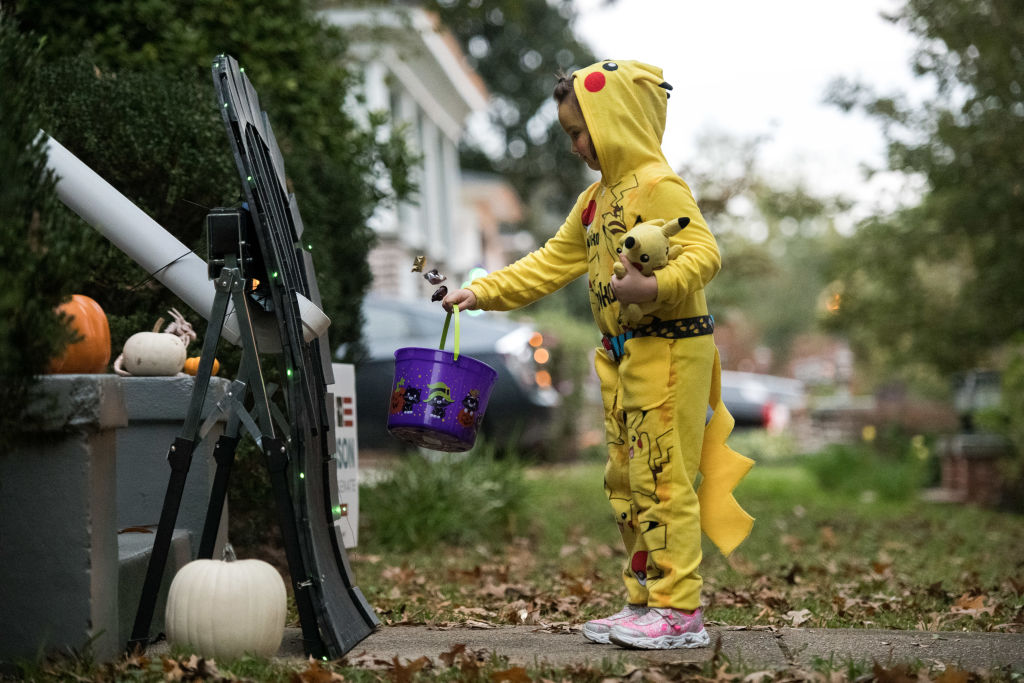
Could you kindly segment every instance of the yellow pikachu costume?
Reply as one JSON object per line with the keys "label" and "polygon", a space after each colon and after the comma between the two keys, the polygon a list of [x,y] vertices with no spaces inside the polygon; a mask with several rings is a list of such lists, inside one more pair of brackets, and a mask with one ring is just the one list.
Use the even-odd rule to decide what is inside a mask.
{"label": "yellow pikachu costume", "polygon": [[[560,229],[544,246],[507,267],[469,284],[481,309],[507,310],[524,306],[556,290],[587,272],[592,313],[605,339],[594,360],[601,386],[609,455],[604,482],[628,555],[623,575],[631,604],[692,610],[700,606],[701,529],[727,555],[749,534],[754,520],[737,504],[731,492],[754,463],[724,444],[735,423],[721,401],[720,364],[703,290],[722,265],[717,244],[699,211],[688,185],[671,170],[661,150],[670,86],[663,80],[661,69],[633,61],[603,61],[573,73],[573,86],[601,167],[602,178],[584,191]],[[685,217],[690,221],[669,239],[682,252],[653,274],[658,284],[657,298],[640,324],[626,329],[619,324],[620,308],[610,284],[620,235],[640,223],[658,219],[666,222]],[[698,471],[703,474],[699,492],[694,489]],[[706,420],[709,405],[714,413]]]}

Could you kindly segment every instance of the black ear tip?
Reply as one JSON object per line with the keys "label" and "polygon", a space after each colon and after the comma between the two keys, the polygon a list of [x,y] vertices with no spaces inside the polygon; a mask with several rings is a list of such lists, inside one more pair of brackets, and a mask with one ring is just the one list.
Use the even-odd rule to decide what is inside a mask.
{"label": "black ear tip", "polygon": [[690,221],[689,217],[680,217],[678,220],[679,225],[680,229],[685,228],[690,222]]}

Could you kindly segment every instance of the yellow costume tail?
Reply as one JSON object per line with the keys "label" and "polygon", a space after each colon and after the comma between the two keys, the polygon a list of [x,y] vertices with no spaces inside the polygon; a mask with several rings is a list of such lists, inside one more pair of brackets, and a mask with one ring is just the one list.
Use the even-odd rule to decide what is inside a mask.
{"label": "yellow costume tail", "polygon": [[702,479],[697,492],[700,506],[701,528],[726,557],[750,534],[754,520],[736,501],[732,492],[754,464],[753,460],[734,451],[726,444],[726,440],[732,431],[735,421],[721,400],[721,366],[719,354],[716,348],[709,404],[713,410],[713,414],[705,429],[700,468]]}

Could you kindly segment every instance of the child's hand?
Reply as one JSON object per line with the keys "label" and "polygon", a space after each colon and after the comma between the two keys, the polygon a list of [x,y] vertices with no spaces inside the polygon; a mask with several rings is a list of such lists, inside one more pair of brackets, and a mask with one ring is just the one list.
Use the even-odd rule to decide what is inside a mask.
{"label": "child's hand", "polygon": [[614,274],[611,280],[611,287],[618,301],[623,304],[629,304],[634,303],[639,304],[656,300],[658,289],[656,277],[643,275],[641,271],[631,264],[623,253],[618,257],[625,268],[625,274],[622,278]]}
{"label": "child's hand", "polygon": [[454,305],[458,305],[461,311],[468,310],[472,310],[476,308],[477,300],[476,296],[470,289],[457,289],[447,294],[442,301],[442,306],[448,313],[452,312]]}

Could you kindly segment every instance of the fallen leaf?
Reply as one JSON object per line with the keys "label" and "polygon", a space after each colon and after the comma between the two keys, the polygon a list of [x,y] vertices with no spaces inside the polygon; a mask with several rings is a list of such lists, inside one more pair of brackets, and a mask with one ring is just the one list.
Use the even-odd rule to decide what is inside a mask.
{"label": "fallen leaf", "polygon": [[524,667],[513,667],[503,671],[498,671],[491,673],[490,678],[496,683],[506,682],[511,683],[530,683],[532,680],[526,671]]}
{"label": "fallen leaf", "polygon": [[448,652],[440,654],[439,657],[448,667],[453,666],[457,658],[465,655],[466,645],[464,644],[455,644]]}
{"label": "fallen leaf", "polygon": [[786,613],[786,617],[791,623],[793,627],[797,627],[811,619],[813,615],[809,609],[803,609],[799,610],[792,610]]}
{"label": "fallen leaf", "polygon": [[333,683],[345,680],[343,676],[334,672],[323,669],[319,662],[315,659],[309,656],[307,668],[303,671],[293,673],[291,679],[291,683]]}
{"label": "fallen leaf", "polygon": [[392,674],[396,683],[411,683],[416,673],[422,670],[430,664],[430,660],[426,656],[422,656],[403,665],[396,655],[392,661]]}
{"label": "fallen leaf", "polygon": [[917,683],[918,679],[917,675],[911,672],[909,665],[904,663],[898,664],[888,669],[875,662],[873,667],[874,681],[877,683]]}
{"label": "fallen leaf", "polygon": [[497,627],[492,624],[485,622],[473,619],[467,619],[463,625],[470,628],[481,629],[493,629]]}
{"label": "fallen leaf", "polygon": [[173,681],[223,681],[228,679],[222,676],[217,668],[215,660],[203,658],[193,654],[186,660],[181,660],[170,658],[163,658],[164,680]]}
{"label": "fallen leaf", "polygon": [[964,614],[972,616],[978,616],[986,613],[990,615],[994,615],[995,605],[986,605],[986,596],[982,595],[972,596],[966,592],[958,598],[950,609],[950,612],[957,614]]}
{"label": "fallen leaf", "polygon": [[874,574],[879,575],[884,575],[891,569],[892,565],[891,561],[887,562],[885,561],[877,560],[872,563],[872,570]]}
{"label": "fallen leaf", "polygon": [[954,665],[949,665],[944,671],[934,678],[934,683],[968,683],[972,678],[971,674],[958,668]]}

